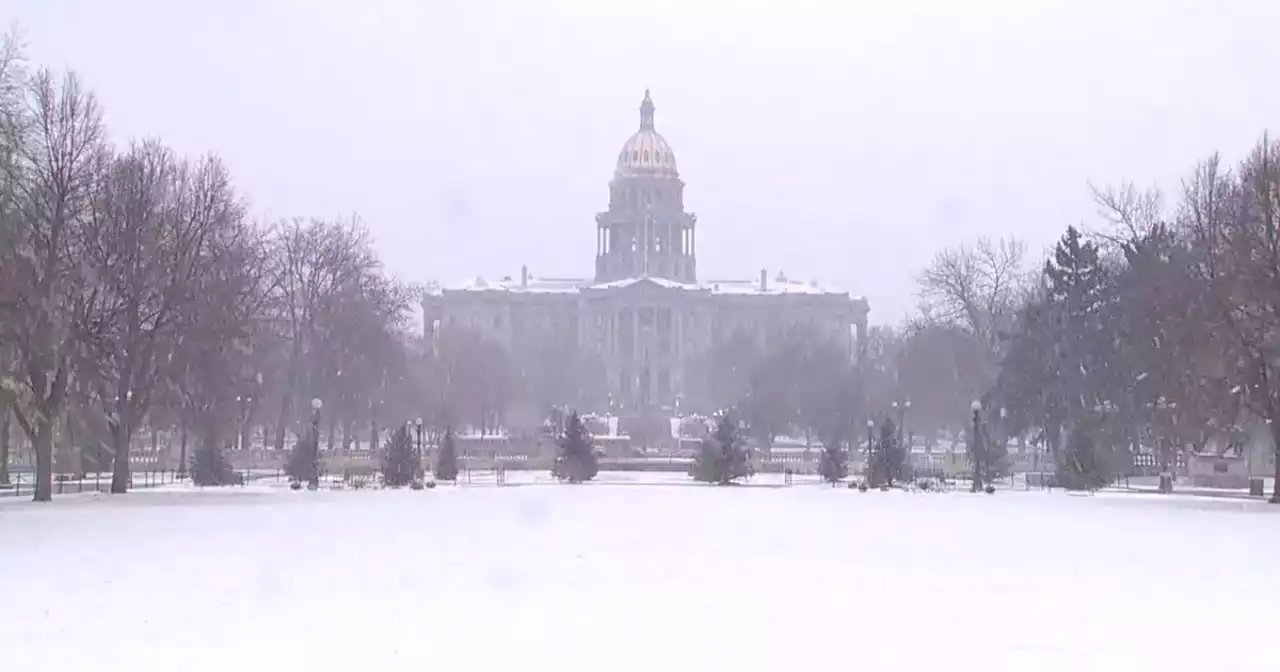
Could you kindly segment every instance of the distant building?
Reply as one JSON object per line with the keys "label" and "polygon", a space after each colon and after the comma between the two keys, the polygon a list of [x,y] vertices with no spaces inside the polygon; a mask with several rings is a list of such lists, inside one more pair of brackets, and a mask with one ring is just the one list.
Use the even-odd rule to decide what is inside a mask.
{"label": "distant building", "polygon": [[697,217],[685,210],[685,183],[680,179],[674,150],[655,129],[653,103],[647,90],[640,107],[640,128],[623,144],[609,188],[609,209],[596,215],[596,269],[592,279],[536,278],[524,266],[518,278],[489,281],[479,277],[457,286],[436,288],[423,300],[425,334],[430,340],[448,328],[464,328],[515,351],[541,339],[567,339],[600,363],[607,390],[607,405],[617,412],[652,408],[702,408],[722,400],[707,399],[705,355],[714,346],[740,331],[762,342],[799,324],[844,343],[852,359],[864,350],[868,309],[865,299],[787,278],[781,272],[770,278],[764,269],[751,280],[698,280],[696,259]]}

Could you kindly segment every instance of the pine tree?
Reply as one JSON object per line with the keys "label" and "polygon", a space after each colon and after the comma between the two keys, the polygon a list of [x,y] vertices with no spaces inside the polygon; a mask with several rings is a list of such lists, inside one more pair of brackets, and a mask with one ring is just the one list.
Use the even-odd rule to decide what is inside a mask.
{"label": "pine tree", "polygon": [[731,413],[725,412],[720,415],[714,433],[702,442],[699,453],[695,460],[692,471],[693,476],[697,481],[727,485],[739,479],[751,476],[753,472],[743,440],[739,434],[737,424]]}
{"label": "pine tree", "polygon": [[819,472],[824,480],[834,485],[848,476],[848,466],[849,456],[842,439],[838,440],[832,440],[825,444],[819,461]]}
{"label": "pine tree", "polygon": [[408,485],[414,481],[419,472],[418,456],[406,424],[399,428],[389,439],[384,450],[382,467],[383,473],[383,483],[389,487],[400,487]]}
{"label": "pine tree", "polygon": [[311,431],[295,443],[285,467],[285,472],[292,483],[318,484],[319,476],[319,470],[318,447],[319,437],[317,432]]}
{"label": "pine tree", "polygon": [[1093,429],[1088,422],[1078,422],[1069,433],[1066,445],[1059,458],[1058,473],[1061,484],[1069,490],[1095,490],[1107,484],[1110,479],[1104,457],[1093,435]]}
{"label": "pine tree", "polygon": [[[1048,307],[1049,329],[1043,334],[1052,340],[1047,350],[1055,355],[1045,363],[1051,365],[1051,377],[1046,393],[1049,399],[1048,406],[1058,417],[1048,414],[1047,420],[1054,424],[1065,422],[1075,424],[1100,403],[1105,395],[1105,386],[1101,384],[1114,358],[1115,339],[1107,327],[1114,321],[1106,312],[1112,301],[1112,288],[1097,245],[1084,239],[1076,228],[1070,226],[1055,248],[1053,257],[1045,263],[1044,274],[1047,280],[1046,301]],[[1049,426],[1050,435],[1060,435],[1060,427]]]}
{"label": "pine tree", "polygon": [[991,439],[985,432],[980,446],[983,451],[981,462],[982,471],[981,475],[983,483],[989,486],[998,480],[1008,477],[1012,471],[1007,447]]}
{"label": "pine tree", "polygon": [[202,444],[191,456],[190,475],[194,484],[198,486],[213,486],[236,485],[243,483],[242,477],[236,472],[220,447],[215,442],[209,441]]}
{"label": "pine tree", "polygon": [[560,480],[575,484],[585,482],[594,478],[598,472],[598,460],[592,438],[582,422],[577,411],[572,411],[565,423],[564,431],[558,440],[559,454],[553,469],[553,475]]}
{"label": "pine tree", "polygon": [[434,479],[441,481],[456,481],[458,474],[458,463],[455,438],[452,428],[447,428],[438,449],[434,471]]}

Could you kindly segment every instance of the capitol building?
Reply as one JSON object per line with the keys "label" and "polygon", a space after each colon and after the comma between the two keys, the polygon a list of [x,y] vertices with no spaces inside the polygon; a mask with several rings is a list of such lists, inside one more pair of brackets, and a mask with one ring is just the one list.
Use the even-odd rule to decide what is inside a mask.
{"label": "capitol building", "polygon": [[639,109],[639,127],[621,147],[609,188],[608,208],[596,215],[594,275],[588,278],[548,278],[531,276],[526,265],[517,275],[494,280],[477,277],[459,285],[435,287],[423,300],[424,330],[428,341],[439,337],[442,329],[466,329],[515,353],[541,339],[562,339],[599,364],[610,410],[717,408],[734,400],[709,399],[707,354],[731,337],[745,334],[761,345],[798,326],[835,340],[845,346],[852,360],[864,350],[869,306],[865,299],[762,270],[739,279],[699,279],[697,267],[698,218],[685,207],[685,183],[679,175],[676,153],[655,127],[655,106],[646,91]]}

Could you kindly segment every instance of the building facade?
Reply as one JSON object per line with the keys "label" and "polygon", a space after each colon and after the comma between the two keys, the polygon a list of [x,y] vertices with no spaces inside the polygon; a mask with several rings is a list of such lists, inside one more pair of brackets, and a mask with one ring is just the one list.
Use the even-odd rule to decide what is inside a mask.
{"label": "building facade", "polygon": [[478,278],[456,286],[435,288],[423,299],[424,331],[428,339],[438,338],[443,329],[465,329],[516,352],[532,343],[565,341],[598,364],[612,411],[657,408],[697,408],[726,401],[706,399],[706,354],[732,336],[744,333],[762,343],[795,327],[810,329],[844,344],[851,358],[860,357],[865,344],[868,304],[861,298],[762,271],[750,280],[699,280],[696,265],[697,217],[685,209],[685,184],[679,176],[675,153],[655,127],[655,108],[647,90],[640,107],[640,128],[623,144],[609,188],[608,208],[596,215],[596,267],[593,278],[535,278],[523,267],[519,276],[493,281]]}

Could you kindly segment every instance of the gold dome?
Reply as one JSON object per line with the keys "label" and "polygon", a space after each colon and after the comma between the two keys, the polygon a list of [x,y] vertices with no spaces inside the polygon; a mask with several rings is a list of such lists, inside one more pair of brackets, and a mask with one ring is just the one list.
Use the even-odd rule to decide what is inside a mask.
{"label": "gold dome", "polygon": [[640,128],[624,144],[619,154],[615,174],[619,177],[650,176],[678,177],[676,158],[669,144],[654,128],[654,107],[647,89],[640,107]]}

